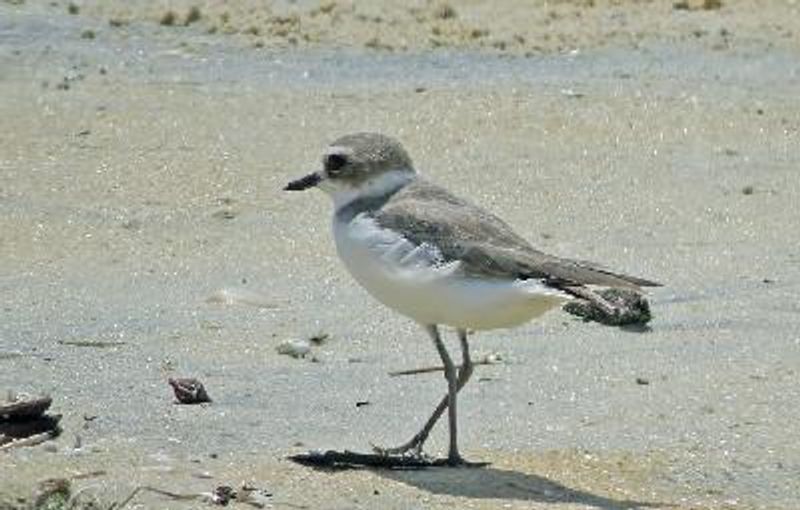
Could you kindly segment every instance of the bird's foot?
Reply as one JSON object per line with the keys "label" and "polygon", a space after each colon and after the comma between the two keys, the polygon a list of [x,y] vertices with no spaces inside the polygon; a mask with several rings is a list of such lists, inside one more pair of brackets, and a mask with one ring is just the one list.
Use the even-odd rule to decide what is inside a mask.
{"label": "bird's foot", "polygon": [[447,460],[447,465],[454,467],[464,466],[468,464],[460,454],[456,452],[457,453],[449,453]]}
{"label": "bird's foot", "polygon": [[373,452],[380,455],[387,456],[400,455],[420,459],[424,459],[425,455],[422,450],[422,442],[415,438],[410,441],[400,446],[387,448],[372,444],[371,445]]}
{"label": "bird's foot", "polygon": [[441,459],[434,462],[435,465],[459,468],[482,468],[492,464],[489,462],[473,462],[465,460],[461,455],[457,453],[456,454],[450,453],[447,458]]}

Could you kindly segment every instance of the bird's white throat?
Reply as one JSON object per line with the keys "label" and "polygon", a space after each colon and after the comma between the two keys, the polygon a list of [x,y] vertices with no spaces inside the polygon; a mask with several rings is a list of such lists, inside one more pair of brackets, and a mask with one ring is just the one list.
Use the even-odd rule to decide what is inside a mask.
{"label": "bird's white throat", "polygon": [[357,187],[339,183],[330,179],[325,179],[320,183],[319,187],[331,196],[337,212],[358,199],[381,197],[394,192],[416,179],[416,174],[412,171],[404,169],[385,171],[360,183]]}

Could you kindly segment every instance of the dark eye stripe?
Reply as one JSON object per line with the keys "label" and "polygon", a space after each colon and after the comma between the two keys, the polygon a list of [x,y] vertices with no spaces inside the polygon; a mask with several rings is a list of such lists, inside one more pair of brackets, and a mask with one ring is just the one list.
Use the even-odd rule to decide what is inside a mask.
{"label": "dark eye stripe", "polygon": [[346,157],[338,154],[332,154],[327,157],[325,164],[325,170],[330,173],[335,173],[342,169],[347,163]]}

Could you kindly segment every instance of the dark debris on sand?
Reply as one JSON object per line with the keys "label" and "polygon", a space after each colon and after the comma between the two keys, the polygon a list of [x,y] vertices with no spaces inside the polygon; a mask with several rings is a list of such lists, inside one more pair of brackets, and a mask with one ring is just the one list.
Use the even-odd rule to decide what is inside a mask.
{"label": "dark debris on sand", "polygon": [[30,446],[57,437],[61,431],[59,423],[61,416],[45,414],[52,403],[52,398],[48,396],[40,397],[30,397],[16,396],[9,399],[5,402],[0,402],[0,450],[17,446]]}
{"label": "dark debris on sand", "polygon": [[617,288],[611,288],[596,292],[613,307],[616,313],[610,313],[595,303],[587,300],[577,299],[570,302],[563,306],[564,311],[588,321],[593,321],[612,326],[619,326],[644,325],[652,319],[649,303],[643,295],[633,290]]}
{"label": "dark debris on sand", "polygon": [[172,388],[178,403],[185,404],[195,404],[212,402],[203,384],[198,379],[192,378],[169,378],[168,382]]}

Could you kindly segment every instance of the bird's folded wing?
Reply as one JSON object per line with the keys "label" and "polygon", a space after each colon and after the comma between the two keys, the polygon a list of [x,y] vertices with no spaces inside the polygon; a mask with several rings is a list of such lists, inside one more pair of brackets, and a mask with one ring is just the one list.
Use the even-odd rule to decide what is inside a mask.
{"label": "bird's folded wing", "polygon": [[457,198],[442,188],[428,183],[424,185],[413,183],[396,194],[379,210],[373,213],[374,220],[381,226],[400,232],[409,241],[418,245],[425,243],[436,247],[445,261],[460,260],[462,270],[469,274],[505,278],[537,278],[554,287],[567,289],[572,286],[591,285],[634,288],[660,285],[647,280],[613,272],[591,263],[555,257],[536,250],[523,238],[514,233],[510,226],[494,215],[464,200]]}

